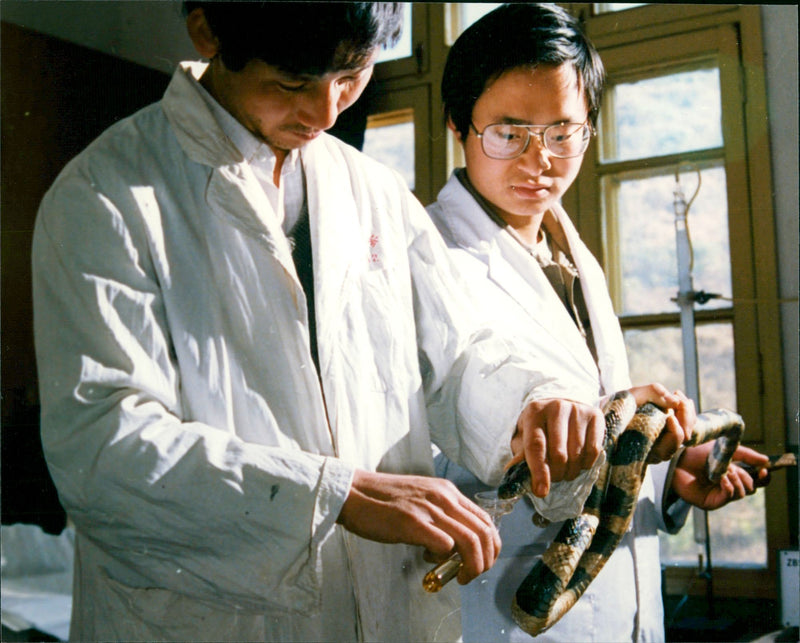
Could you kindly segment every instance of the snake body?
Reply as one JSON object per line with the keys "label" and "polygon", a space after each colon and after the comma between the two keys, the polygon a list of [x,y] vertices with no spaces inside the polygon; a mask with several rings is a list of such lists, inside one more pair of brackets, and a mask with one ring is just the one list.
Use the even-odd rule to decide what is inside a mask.
{"label": "snake body", "polygon": [[[606,458],[580,515],[565,522],[555,539],[518,588],[512,604],[512,617],[523,630],[534,636],[551,627],[575,604],[615,550],[631,522],[646,469],[651,448],[665,426],[668,415],[650,403],[638,408],[631,393],[624,391],[614,395],[605,406],[606,435],[604,445]],[[683,446],[693,446],[717,439],[706,464],[707,477],[715,483],[723,476],[741,439],[745,424],[739,415],[723,408],[698,414],[692,437]],[[530,491],[530,472],[524,460],[508,470],[498,491],[500,498],[514,498]]]}

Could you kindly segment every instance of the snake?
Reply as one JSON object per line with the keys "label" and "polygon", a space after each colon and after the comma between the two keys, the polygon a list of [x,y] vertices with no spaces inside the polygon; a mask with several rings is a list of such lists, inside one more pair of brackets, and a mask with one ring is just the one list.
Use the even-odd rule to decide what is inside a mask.
{"label": "snake", "polygon": [[[561,619],[580,598],[615,550],[631,523],[652,447],[664,428],[669,415],[650,402],[638,407],[630,391],[622,391],[613,395],[604,406],[605,432],[603,447],[606,456],[580,514],[564,522],[557,535],[517,589],[511,608],[512,618],[528,634],[535,636],[545,631]],[[691,437],[682,443],[685,448],[716,440],[705,464],[707,478],[716,484],[725,473],[741,440],[745,425],[741,416],[727,409],[714,409],[698,414]],[[508,468],[498,489],[498,497],[511,500],[531,492],[531,473],[524,460]],[[796,465],[795,454],[789,453],[779,459],[771,458],[768,469]],[[743,463],[736,463],[743,467],[757,480],[757,472]]]}

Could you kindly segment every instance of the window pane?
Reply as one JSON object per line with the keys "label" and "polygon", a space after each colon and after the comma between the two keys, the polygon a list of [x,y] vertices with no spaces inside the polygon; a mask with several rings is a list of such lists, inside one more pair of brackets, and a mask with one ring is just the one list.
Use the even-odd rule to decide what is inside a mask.
{"label": "window pane", "polygon": [[627,329],[623,332],[629,360],[631,382],[636,385],[659,382],[671,390],[684,389],[682,346],[680,328],[667,327],[649,330]]}
{"label": "window pane", "polygon": [[604,107],[606,123],[610,121],[610,132],[604,134],[604,160],[628,160],[717,147],[723,144],[721,125],[721,107],[719,73],[717,67],[648,78],[634,82],[611,85]]}
{"label": "window pane", "polygon": [[412,191],[415,187],[415,157],[414,112],[411,108],[402,110],[369,116],[365,133],[363,152],[399,172],[405,179]]}
{"label": "window pane", "polygon": [[[764,498],[762,492],[728,505],[709,514],[712,562],[714,566],[765,566],[767,553]],[[624,335],[629,354],[631,378],[635,385],[659,381],[670,389],[684,389],[681,328],[669,327],[650,330],[625,330]],[[722,407],[736,410],[735,375],[732,326],[728,323],[701,324],[696,327],[701,397],[701,408],[705,410]],[[693,513],[685,526],[676,536],[659,533],[663,564],[695,565],[697,561],[697,553],[705,553],[704,545],[694,542]]]}
{"label": "window pane", "polygon": [[459,36],[471,25],[485,15],[501,5],[501,3],[490,3],[476,2],[474,3],[450,3],[448,6],[448,13],[446,41],[447,45],[452,45]]}
{"label": "window pane", "polygon": [[756,565],[764,568],[767,563],[766,530],[764,492],[760,491],[753,495],[727,505],[709,514],[709,525],[711,537],[712,564],[731,567]]}
{"label": "window pane", "polygon": [[606,13],[621,11],[632,8],[641,6],[645,6],[646,3],[594,3],[594,11],[595,15]]}
{"label": "window pane", "polygon": [[412,18],[411,14],[412,10],[412,3],[408,2],[403,4],[403,28],[401,36],[397,44],[392,49],[381,49],[377,59],[377,63],[385,62],[402,58],[410,57],[412,53]]}
{"label": "window pane", "polygon": [[712,323],[708,324],[697,324],[695,333],[697,344],[698,365],[702,410],[720,408],[737,409],[733,329],[731,323]]}
{"label": "window pane", "polygon": [[[681,331],[680,327],[664,327],[650,330],[627,329],[623,332],[629,359],[631,380],[636,385],[659,382],[671,390],[685,389]],[[733,410],[737,409],[733,334],[731,323],[709,323],[696,325],[696,331],[701,411],[723,407]]]}
{"label": "window pane", "polygon": [[[674,174],[665,174],[655,177],[626,180],[606,179],[606,189],[615,201],[617,242],[612,250],[618,254],[620,277],[620,314],[653,314],[678,311],[677,304],[670,300],[678,294],[678,270],[675,235]],[[729,298],[732,292],[727,217],[725,172],[721,167],[702,170],[700,191],[689,209],[688,223],[694,258],[693,281],[695,291],[719,294]],[[690,201],[697,184],[696,174],[682,173],[681,182],[686,202]],[[709,308],[729,307],[730,303],[720,299],[711,299],[702,307]]]}
{"label": "window pane", "polygon": [[[711,538],[711,551],[712,567],[766,567],[767,559],[765,507],[763,490],[753,495],[729,504],[722,508],[709,513],[709,527]],[[705,545],[694,540],[694,523],[695,513],[691,512],[682,530],[677,535],[669,535],[659,531],[660,549],[662,564],[669,565],[697,565],[698,553],[702,553],[705,561]]]}

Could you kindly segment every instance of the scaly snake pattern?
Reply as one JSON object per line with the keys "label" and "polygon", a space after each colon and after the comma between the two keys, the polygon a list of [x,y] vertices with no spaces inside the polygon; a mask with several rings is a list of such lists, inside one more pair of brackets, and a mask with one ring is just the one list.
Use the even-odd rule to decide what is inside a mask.
{"label": "scaly snake pattern", "polygon": [[[524,631],[534,636],[551,627],[575,604],[615,550],[631,522],[648,462],[648,454],[665,425],[667,415],[654,405],[646,404],[638,408],[631,393],[624,391],[614,395],[604,407],[606,430],[604,449],[607,457],[580,515],[565,522],[555,539],[518,588],[512,604],[512,617]],[[706,463],[706,472],[710,481],[717,482],[723,476],[744,432],[744,422],[739,415],[723,408],[698,414],[692,437],[683,446],[693,446],[717,439]],[[508,470],[498,491],[499,498],[516,498],[531,491],[529,469],[523,460]]]}

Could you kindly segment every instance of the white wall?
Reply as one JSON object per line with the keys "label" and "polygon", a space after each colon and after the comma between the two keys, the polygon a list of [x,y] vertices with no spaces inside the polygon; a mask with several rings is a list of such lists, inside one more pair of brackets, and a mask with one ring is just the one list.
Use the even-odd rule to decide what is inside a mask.
{"label": "white wall", "polygon": [[794,5],[764,5],[761,10],[764,39],[773,185],[773,193],[779,273],[779,294],[782,299],[795,299],[781,304],[784,369],[784,389],[789,443],[797,446],[800,409],[800,395],[798,349],[800,338],[800,322],[798,318],[799,267],[800,231],[798,180],[798,7]]}
{"label": "white wall", "polygon": [[3,20],[93,49],[112,54],[124,59],[171,74],[179,61],[198,58],[187,34],[182,16],[180,0],[1,0],[0,5],[0,16]]}

